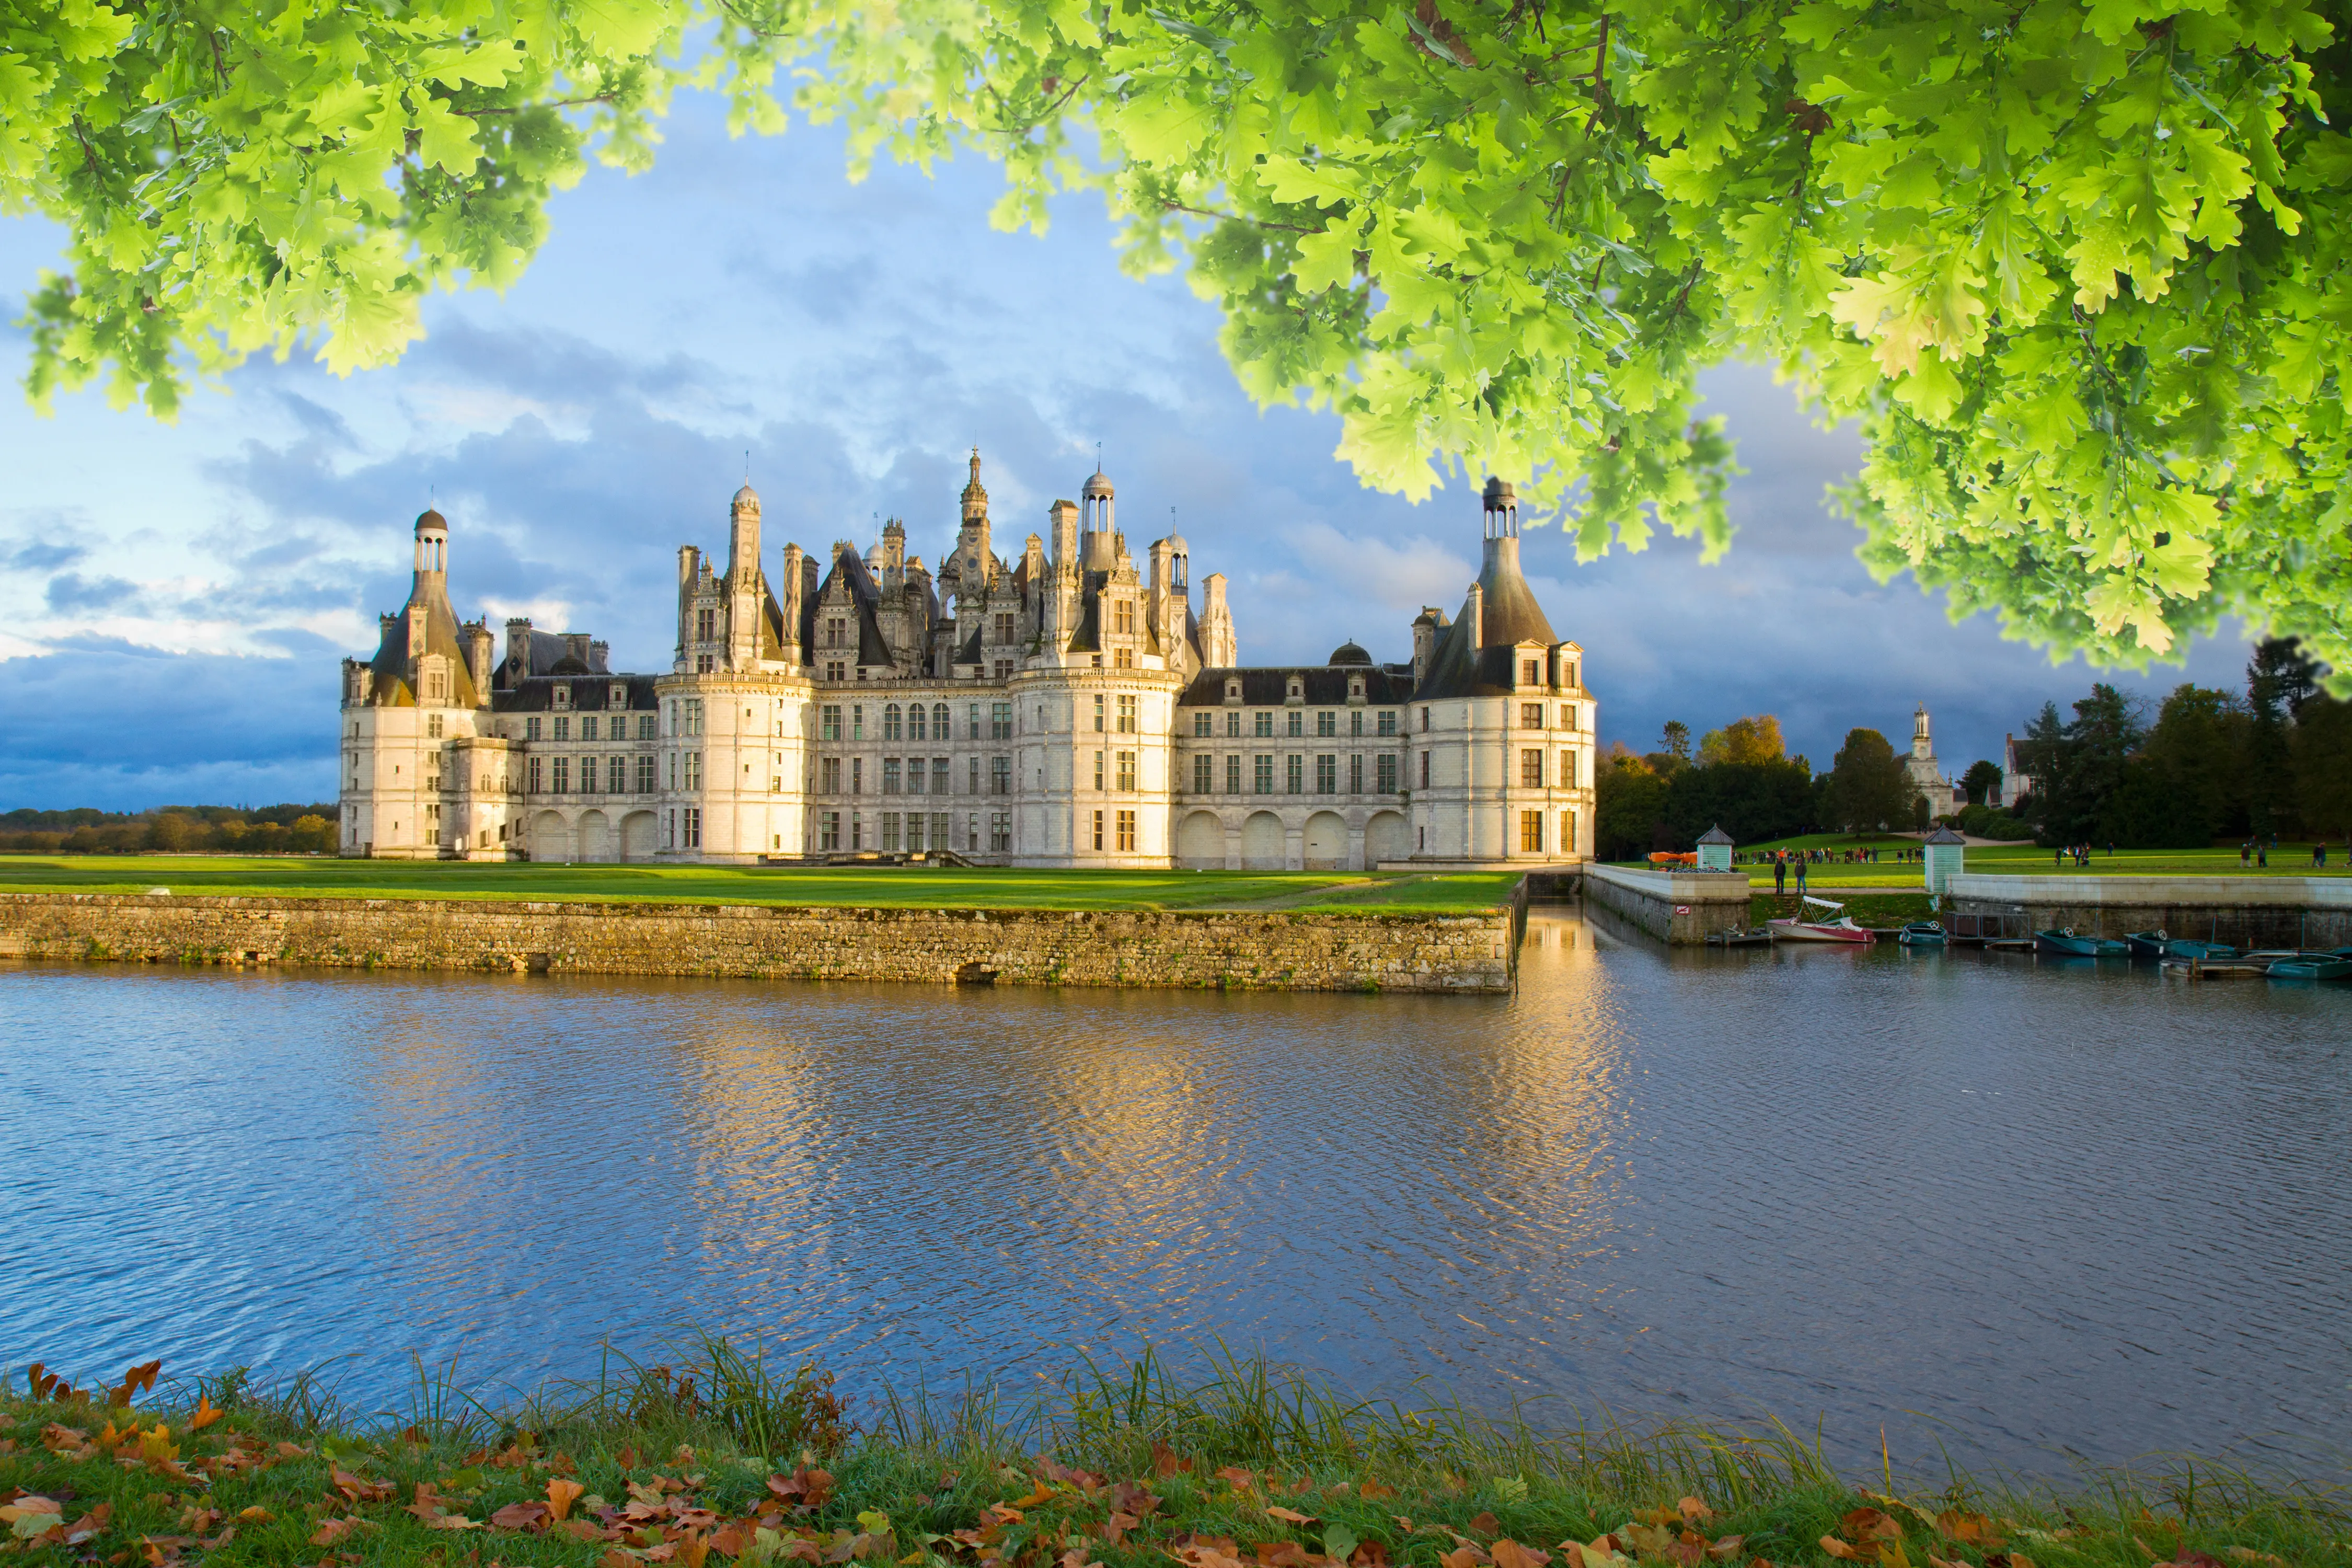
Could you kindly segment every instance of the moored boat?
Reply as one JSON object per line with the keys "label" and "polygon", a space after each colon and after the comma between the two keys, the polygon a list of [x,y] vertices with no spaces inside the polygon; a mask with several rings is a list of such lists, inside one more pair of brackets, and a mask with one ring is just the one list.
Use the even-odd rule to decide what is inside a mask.
{"label": "moored boat", "polygon": [[2166,944],[2165,957],[2177,959],[2227,960],[2242,956],[2234,945],[2185,939],[2170,939]]}
{"label": "moored boat", "polygon": [[2311,981],[2340,981],[2352,979],[2352,957],[2341,957],[2331,952],[2299,952],[2292,957],[2276,960],[2270,963],[2267,973],[2271,979]]}
{"label": "moored boat", "polygon": [[[1855,924],[1842,903],[1805,894],[1799,917],[1769,920],[1767,925],[1776,941],[1834,942],[1865,945],[1874,941],[1875,931]],[[1836,919],[1811,920],[1801,918],[1807,905],[1835,912]]]}
{"label": "moored boat", "polygon": [[1901,945],[1908,947],[1943,947],[1947,942],[1947,935],[1941,925],[1931,921],[1913,921],[1904,924],[1896,939]]}
{"label": "moored boat", "polygon": [[2038,953],[2059,956],[2098,958],[2126,957],[2131,952],[2126,942],[2113,939],[2079,935],[2069,927],[2056,930],[2042,930],[2034,931],[2035,950]]}
{"label": "moored boat", "polygon": [[2162,928],[2155,931],[2127,933],[2125,940],[2131,957],[2137,961],[2158,962],[2168,954],[2168,935]]}

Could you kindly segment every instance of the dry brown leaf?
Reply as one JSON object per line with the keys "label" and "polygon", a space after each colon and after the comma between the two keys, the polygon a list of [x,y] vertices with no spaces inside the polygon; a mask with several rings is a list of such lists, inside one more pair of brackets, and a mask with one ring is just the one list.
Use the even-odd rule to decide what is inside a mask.
{"label": "dry brown leaf", "polygon": [[1678,1502],[1678,1509],[1684,1520],[1695,1524],[1709,1521],[1714,1518],[1714,1512],[1704,1501],[1694,1496],[1685,1496]]}
{"label": "dry brown leaf", "polygon": [[1502,1527],[1498,1519],[1490,1511],[1482,1511],[1470,1521],[1467,1528],[1475,1533],[1494,1538],[1501,1533]]}
{"label": "dry brown leaf", "polygon": [[549,1480],[547,1488],[548,1509],[551,1519],[558,1522],[567,1520],[572,1507],[584,1492],[584,1487],[578,1482],[561,1477],[553,1477]]}
{"label": "dry brown leaf", "polygon": [[1251,1470],[1238,1467],[1227,1466],[1216,1471],[1217,1477],[1225,1480],[1234,1490],[1248,1490],[1255,1486],[1256,1479],[1255,1474]]}
{"label": "dry brown leaf", "polygon": [[1490,1549],[1494,1568],[1545,1568],[1551,1561],[1549,1554],[1529,1546],[1524,1546],[1507,1537],[1496,1541]]}
{"label": "dry brown leaf", "polygon": [[550,1504],[533,1500],[509,1503],[497,1510],[491,1516],[489,1522],[493,1527],[503,1530],[524,1530],[546,1521],[551,1515]]}
{"label": "dry brown leaf", "polygon": [[[1824,1552],[1832,1558],[1843,1561],[1864,1560],[1864,1554],[1856,1550],[1853,1546],[1833,1535],[1825,1535],[1820,1539],[1820,1546]],[[1874,1561],[1874,1552],[1869,1555]]]}
{"label": "dry brown leaf", "polygon": [[1190,1472],[1193,1468],[1192,1460],[1180,1458],[1162,1442],[1154,1438],[1152,1448],[1154,1476],[1164,1479],[1174,1474]]}
{"label": "dry brown leaf", "polygon": [[1895,1520],[1879,1509],[1866,1507],[1849,1511],[1841,1521],[1841,1531],[1850,1540],[1858,1543],[1865,1540],[1900,1540],[1902,1528]]}
{"label": "dry brown leaf", "polygon": [[1394,1489],[1376,1480],[1366,1480],[1358,1489],[1360,1496],[1368,1500],[1376,1500],[1394,1498],[1397,1494]]}
{"label": "dry brown leaf", "polygon": [[1735,1534],[1722,1537],[1710,1543],[1706,1549],[1707,1555],[1718,1562],[1727,1562],[1735,1556],[1744,1542],[1744,1535]]}
{"label": "dry brown leaf", "polygon": [[1268,1517],[1296,1525],[1302,1526],[1315,1522],[1315,1517],[1283,1506],[1276,1505],[1267,1507],[1265,1511]]}
{"label": "dry brown leaf", "polygon": [[1475,1543],[1466,1543],[1453,1552],[1439,1553],[1439,1561],[1444,1568],[1486,1568],[1492,1561]]}

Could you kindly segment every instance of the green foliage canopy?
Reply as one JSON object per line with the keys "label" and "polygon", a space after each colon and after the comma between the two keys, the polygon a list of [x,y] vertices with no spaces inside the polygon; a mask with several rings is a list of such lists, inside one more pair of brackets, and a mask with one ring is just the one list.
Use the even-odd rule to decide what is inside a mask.
{"label": "green foliage canopy", "polygon": [[407,6],[0,0],[0,210],[47,212],[72,232],[72,272],[35,295],[35,395],[105,374],[115,394],[168,412],[184,376],[313,334],[336,369],[385,363],[415,336],[418,296],[457,281],[504,283],[541,239],[544,200],[593,156],[641,164],[666,94],[689,79],[729,91],[739,126],[780,127],[777,71],[800,61],[799,108],[848,123],[854,156],[929,160],[975,144],[1004,161],[1003,223],[1041,225],[1055,188],[1102,190],[1138,270],[1188,260],[1192,283],[1225,310],[1224,348],[1253,395],[1336,409],[1346,456],[1369,483],[1420,497],[1448,469],[1519,474],[1591,554],[1666,528],[1721,552],[1731,450],[1718,422],[1694,420],[1696,373],[1733,355],[1774,363],[1823,416],[1861,420],[1870,456],[1845,499],[1874,572],[1902,571],[2038,642],[2140,664],[2234,608],[2352,670],[2341,605],[2352,579],[2352,348],[2343,47],[2315,0],[1781,0],[1739,7],[1704,0],[419,0]]}

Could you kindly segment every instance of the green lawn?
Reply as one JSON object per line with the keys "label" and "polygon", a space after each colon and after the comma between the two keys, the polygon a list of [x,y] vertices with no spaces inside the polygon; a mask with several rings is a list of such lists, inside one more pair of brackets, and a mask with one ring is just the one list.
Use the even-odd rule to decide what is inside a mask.
{"label": "green lawn", "polygon": [[800,907],[1205,910],[1272,908],[1389,912],[1453,912],[1490,908],[1507,900],[1517,874],[1439,875],[1301,872],[1146,871],[1129,872],[880,868],[827,868],[413,862],[232,856],[0,856],[0,892],[50,891],[141,893],[158,886],[186,894],[782,905]]}
{"label": "green lawn", "polygon": [[[1971,873],[2014,874],[2192,876],[2196,875],[2352,876],[2342,845],[2330,844],[2329,864],[2323,874],[2310,867],[2310,844],[2283,844],[2272,853],[2266,871],[2241,866],[2235,846],[2200,850],[2095,850],[2088,868],[2053,863],[2053,851],[2030,844],[1971,847],[1966,851],[1965,869]],[[1924,868],[1917,863],[1885,858],[1877,864],[1813,863],[1807,866],[1809,889],[1916,889],[1923,886]],[[1779,848],[1827,848],[1833,851],[1874,845],[1887,857],[1919,846],[1919,840],[1889,835],[1811,835],[1763,845],[1739,847],[1740,867],[1757,888],[1772,886],[1772,868],[1747,863],[1750,854]],[[1794,887],[1793,865],[1788,885]]]}

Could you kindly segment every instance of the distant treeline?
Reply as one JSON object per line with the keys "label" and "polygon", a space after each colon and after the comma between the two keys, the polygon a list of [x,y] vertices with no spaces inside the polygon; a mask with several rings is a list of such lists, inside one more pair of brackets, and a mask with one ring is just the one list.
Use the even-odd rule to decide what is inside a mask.
{"label": "distant treeline", "polygon": [[89,807],[47,811],[21,808],[0,815],[0,852],[120,853],[209,850],[242,853],[302,852],[332,853],[337,847],[338,806],[331,803],[287,803],[262,808],[171,805],[137,813],[110,813]]}
{"label": "distant treeline", "polygon": [[[2243,693],[2182,684],[2151,715],[2108,684],[2095,684],[2065,721],[2052,702],[2027,726],[2018,752],[2032,791],[2002,810],[2002,768],[1988,759],[1972,763],[1959,779],[1969,805],[1945,819],[1980,837],[2036,840],[2046,847],[2086,842],[2133,848],[2201,848],[2250,837],[2352,839],[2352,707],[2321,689],[2323,672],[2289,639],[2257,646]],[[1830,771],[1816,776],[1805,756],[1785,757],[1776,718],[1763,714],[1708,733],[1693,756],[1686,726],[1667,723],[1659,750],[1638,755],[1618,744],[1597,773],[1596,837],[1602,859],[1636,858],[1654,850],[1689,850],[1712,824],[1746,846],[1820,831],[1918,830],[1930,825],[1929,803],[1910,784],[1902,758],[1877,731],[1851,730]]]}

